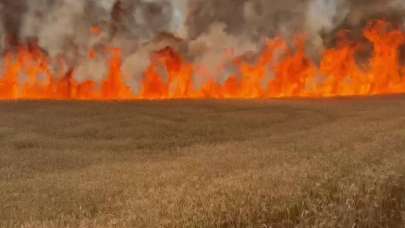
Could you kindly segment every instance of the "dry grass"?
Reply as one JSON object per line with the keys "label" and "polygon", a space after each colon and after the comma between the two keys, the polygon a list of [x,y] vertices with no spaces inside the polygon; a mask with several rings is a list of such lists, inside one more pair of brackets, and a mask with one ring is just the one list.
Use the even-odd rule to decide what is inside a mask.
{"label": "dry grass", "polygon": [[405,211],[405,97],[379,97],[346,99],[285,101],[183,101],[116,103],[46,102],[0,102],[0,227],[11,227],[309,227],[404,227]]}

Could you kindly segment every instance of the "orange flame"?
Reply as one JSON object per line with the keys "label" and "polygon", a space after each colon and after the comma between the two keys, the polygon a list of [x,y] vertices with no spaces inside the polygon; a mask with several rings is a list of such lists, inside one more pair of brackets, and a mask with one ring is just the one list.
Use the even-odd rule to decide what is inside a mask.
{"label": "orange flame", "polygon": [[[50,58],[37,46],[22,46],[16,51],[8,51],[3,55],[0,76],[0,99],[57,99],[67,100],[71,99],[98,100],[145,99],[210,98],[240,98],[244,99],[280,97],[321,97],[405,93],[405,66],[401,65],[399,54],[400,47],[405,44],[405,34],[387,22],[381,20],[372,22],[364,29],[363,34],[372,46],[373,51],[367,62],[359,62],[356,57],[359,53],[360,45],[340,35],[336,47],[328,49],[322,53],[319,66],[306,55],[305,39],[298,37],[291,48],[283,38],[270,39],[254,63],[250,62],[241,57],[235,58],[231,65],[237,70],[229,75],[223,82],[212,77],[205,81],[203,85],[195,86],[195,76],[196,67],[170,48],[166,48],[153,54],[150,65],[146,67],[138,92],[134,92],[126,82],[132,75],[124,75],[121,69],[122,61],[122,54],[120,49],[114,48],[107,50],[109,56],[106,65],[108,69],[103,82],[89,81],[79,81],[74,70],[68,68],[62,59],[58,59],[57,69],[53,69]],[[94,60],[99,53],[94,50],[89,50],[88,61]],[[98,34],[100,29],[93,27],[92,32]]]}

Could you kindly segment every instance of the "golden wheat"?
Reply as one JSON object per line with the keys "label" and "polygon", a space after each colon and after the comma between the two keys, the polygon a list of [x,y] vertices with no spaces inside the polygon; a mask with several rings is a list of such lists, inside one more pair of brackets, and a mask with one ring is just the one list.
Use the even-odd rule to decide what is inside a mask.
{"label": "golden wheat", "polygon": [[405,97],[354,98],[319,100],[229,101],[187,101],[99,103],[93,102],[0,102],[0,226],[5,227],[309,227],[404,227],[405,196]]}

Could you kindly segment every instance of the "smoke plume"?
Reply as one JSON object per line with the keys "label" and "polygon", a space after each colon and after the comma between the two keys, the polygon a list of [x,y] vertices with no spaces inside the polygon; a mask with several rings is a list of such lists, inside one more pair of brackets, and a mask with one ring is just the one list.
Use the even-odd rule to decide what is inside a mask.
{"label": "smoke plume", "polygon": [[123,53],[123,71],[135,88],[149,62],[150,55],[167,45],[172,46],[206,72],[204,76],[219,74],[229,59],[223,54],[230,51],[234,57],[250,52],[257,52],[265,43],[268,37],[282,36],[289,40],[297,34],[306,34],[309,52],[320,53],[328,44],[328,37],[340,29],[349,28],[358,31],[370,17],[387,17],[397,23],[403,24],[405,4],[403,0],[360,0],[356,1],[344,0],[225,0],[218,1],[210,0],[83,0],[79,1],[65,0],[32,0],[28,1],[2,0],[0,4],[0,49],[3,51],[28,42],[35,42],[52,59],[62,56],[70,67],[77,72],[78,77],[96,79],[100,80],[105,72],[105,60],[109,55],[99,56],[88,63],[88,51],[92,49],[98,50],[106,46],[121,48]]}

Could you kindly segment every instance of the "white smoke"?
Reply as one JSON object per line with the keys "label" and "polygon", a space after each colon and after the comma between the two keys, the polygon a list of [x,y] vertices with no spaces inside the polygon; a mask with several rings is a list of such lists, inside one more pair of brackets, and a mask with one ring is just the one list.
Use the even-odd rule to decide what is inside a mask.
{"label": "white smoke", "polygon": [[213,78],[217,79],[221,83],[225,81],[229,75],[224,70],[226,71],[226,65],[234,58],[249,52],[256,52],[258,49],[258,44],[251,42],[243,36],[233,36],[225,32],[226,26],[222,23],[213,23],[207,33],[194,40],[189,43],[189,50],[195,57],[194,63],[198,69],[196,73],[194,82],[197,88],[208,80]]}
{"label": "white smoke", "polygon": [[47,50],[51,57],[55,57],[59,54],[64,54],[69,46],[69,42],[76,44],[82,43],[88,33],[84,30],[81,18],[84,16],[84,1],[73,1],[65,0],[56,2],[53,6],[49,7],[45,0],[28,1],[28,11],[23,19],[22,32],[22,37],[32,37],[36,36],[41,47]]}
{"label": "white smoke", "polygon": [[309,2],[307,11],[306,16],[306,31],[308,31],[311,36],[312,45],[316,48],[318,53],[324,48],[323,46],[322,33],[326,34],[330,32],[336,28],[345,18],[349,12],[349,6],[345,0],[313,0]]}
{"label": "white smoke", "polygon": [[94,4],[98,4],[100,7],[101,8],[105,10],[106,12],[110,12],[113,7],[113,6],[115,2],[115,0],[93,0]]}
{"label": "white smoke", "polygon": [[122,67],[122,71],[128,80],[129,78],[129,84],[132,89],[135,93],[139,92],[140,88],[140,83],[143,77],[143,74],[146,69],[149,65],[150,63],[150,56],[153,50],[149,47],[145,47],[130,55],[124,60]]}
{"label": "white smoke", "polygon": [[171,23],[170,24],[169,30],[177,36],[184,39],[188,37],[188,33],[186,23],[187,18],[188,14],[188,4],[189,0],[172,0],[171,2],[173,7]]}
{"label": "white smoke", "polygon": [[[96,6],[94,0],[82,1],[60,0],[53,1],[51,5],[48,0],[31,0],[27,2],[27,12],[23,15],[20,36],[22,40],[34,37],[38,40],[38,45],[47,52],[51,60],[62,55],[69,65],[75,68],[75,77],[80,81],[88,79],[99,80],[103,78],[101,76],[104,72],[103,67],[106,63],[102,63],[100,59],[94,60],[87,60],[88,51],[98,44],[106,43],[108,36],[107,31],[103,30],[97,35],[91,33],[91,28],[96,25],[102,24],[102,21],[110,21],[110,13],[115,0],[105,0],[97,1]],[[85,8],[92,4],[96,17],[92,17]]]}
{"label": "white smoke", "polygon": [[108,66],[107,62],[108,60],[104,57],[97,57],[99,58],[88,60],[90,59],[86,59],[83,61],[81,61],[75,69],[74,74],[76,78],[75,79],[79,81],[77,82],[82,82],[87,80],[91,80],[96,82],[100,82],[104,79],[108,72]]}

